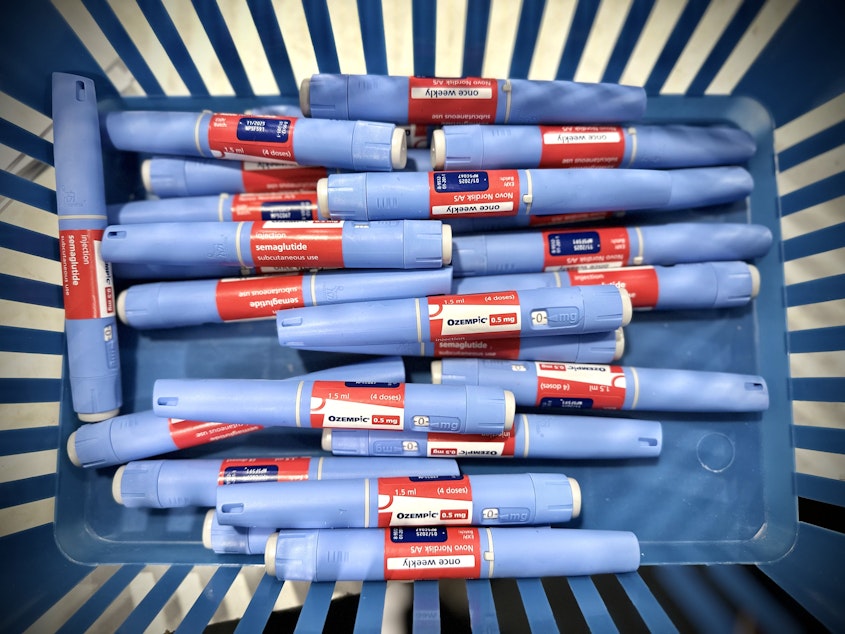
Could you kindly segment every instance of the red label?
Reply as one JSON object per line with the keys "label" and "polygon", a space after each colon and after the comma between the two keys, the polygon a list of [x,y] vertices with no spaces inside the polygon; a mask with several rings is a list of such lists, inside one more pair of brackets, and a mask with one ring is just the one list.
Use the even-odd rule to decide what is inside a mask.
{"label": "red label", "polygon": [[218,485],[225,485],[250,482],[271,482],[307,480],[311,457],[282,457],[280,458],[263,458],[229,459],[222,461],[218,475]]}
{"label": "red label", "polygon": [[519,209],[519,179],[517,170],[480,171],[429,172],[430,202],[430,218],[442,218],[466,216],[470,217],[513,216],[517,214]]}
{"label": "red label", "polygon": [[611,284],[628,291],[634,308],[653,308],[657,305],[659,294],[659,286],[657,273],[653,267],[645,266],[602,270],[589,269],[585,270],[572,270],[568,272],[571,285],[592,285]]}
{"label": "red label", "polygon": [[487,340],[463,340],[459,339],[434,341],[433,357],[468,357],[510,359],[514,360],[519,358],[520,344],[520,339],[503,338]]}
{"label": "red label", "polygon": [[273,266],[291,268],[343,268],[342,239],[343,221],[302,221],[278,222],[253,222],[250,238],[250,246],[254,267]]}
{"label": "red label", "polygon": [[429,433],[427,437],[427,457],[477,457],[481,458],[490,457],[513,457],[515,452],[515,432],[511,430],[498,435],[462,434]]}
{"label": "red label", "polygon": [[619,212],[581,212],[577,213],[544,215],[529,215],[529,227],[573,224],[586,221],[595,221],[606,220],[616,216]]}
{"label": "red label", "polygon": [[384,549],[384,580],[398,579],[413,580],[451,578],[480,578],[482,556],[478,528],[443,527],[407,527],[384,529],[385,538]]}
{"label": "red label", "polygon": [[273,317],[277,311],[289,308],[300,307],[304,305],[302,289],[302,275],[290,275],[288,276],[274,276],[251,278],[240,278],[222,279],[216,284],[215,297],[218,313],[223,321],[268,318]]}
{"label": "red label", "polygon": [[623,129],[617,126],[539,126],[542,137],[541,159],[539,167],[561,168],[614,168],[621,164],[625,148],[625,141]]}
{"label": "red label", "polygon": [[319,220],[316,191],[270,192],[239,194],[233,196],[231,202],[231,216],[233,221],[261,221],[274,220],[278,221],[299,220]]}
{"label": "red label", "polygon": [[311,190],[316,191],[316,184],[322,178],[327,177],[327,170],[322,167],[310,167],[279,165],[274,163],[245,162],[242,165],[242,179],[244,192],[265,192],[288,191]]}
{"label": "red label", "polygon": [[436,341],[445,338],[487,338],[512,337],[521,331],[521,314],[518,293],[514,291],[504,291],[495,293],[439,296],[428,298],[428,311],[431,341]]}
{"label": "red label", "polygon": [[168,419],[170,436],[177,448],[182,449],[205,444],[261,430],[264,426],[195,421],[176,419]]}
{"label": "red label", "polygon": [[64,306],[66,319],[94,319],[115,315],[114,292],[110,266],[103,261],[100,252],[103,230],[85,230],[63,230],[59,232],[60,252],[62,267]]}
{"label": "red label", "polygon": [[211,115],[208,131],[208,144],[215,158],[237,159],[241,160],[245,157],[256,157],[266,162],[293,164],[295,160],[293,145],[293,136],[296,118],[273,116],[257,116],[238,114],[218,114]]}
{"label": "red label", "polygon": [[463,78],[445,79],[409,77],[408,109],[408,123],[434,123],[438,124],[457,123],[466,123],[491,124],[495,122],[498,94],[498,84],[496,80],[480,78]]}
{"label": "red label", "polygon": [[314,381],[310,401],[310,423],[312,427],[328,427],[352,429],[377,429],[402,430],[404,426],[404,407],[405,383],[366,383],[335,381]]}
{"label": "red label", "polygon": [[626,390],[625,376],[621,367],[603,365],[536,362],[535,366],[537,375],[537,400],[535,404],[542,407],[585,409],[621,409],[624,403]]}
{"label": "red label", "polygon": [[377,487],[378,493],[378,526],[423,526],[447,524],[470,525],[472,516],[472,494],[469,476],[446,477],[417,477],[379,478]]}
{"label": "red label", "polygon": [[630,252],[630,244],[627,229],[620,227],[597,228],[566,230],[547,230],[542,232],[544,245],[544,270],[548,271],[582,266],[594,266],[599,268],[620,267],[628,263]]}

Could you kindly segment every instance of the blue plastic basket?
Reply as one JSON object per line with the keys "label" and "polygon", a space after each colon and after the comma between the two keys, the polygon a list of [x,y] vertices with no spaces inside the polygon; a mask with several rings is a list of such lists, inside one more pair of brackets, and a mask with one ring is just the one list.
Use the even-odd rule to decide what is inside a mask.
{"label": "blue plastic basket", "polygon": [[[0,625],[4,631],[199,630],[213,622],[238,619],[241,632],[261,629],[275,607],[302,604],[295,631],[321,631],[333,622],[331,597],[349,591],[357,596],[357,617],[337,628],[378,632],[408,603],[415,631],[438,631],[456,593],[464,616],[477,631],[553,630],[570,621],[593,629],[732,630],[736,612],[751,616],[764,630],[799,628],[803,622],[779,604],[786,593],[831,631],[845,630],[839,585],[845,543],[834,513],[844,504],[845,339],[845,178],[845,71],[830,62],[845,59],[842,28],[845,6],[798,0],[635,0],[571,1],[447,0],[277,0],[33,0],[5,9],[0,25],[0,161],[0,433],[2,437],[0,535],[4,597]],[[68,464],[63,445],[76,424],[67,397],[50,122],[50,73],[74,72],[94,78],[102,107],[237,110],[264,103],[295,102],[299,80],[317,72],[500,76],[643,84],[650,95],[648,118],[653,121],[730,122],[753,133],[760,149],[749,165],[757,187],[748,201],[726,208],[672,216],[717,222],[754,221],[771,227],[777,246],[758,262],[764,285],[753,308],[705,315],[637,315],[629,331],[625,364],[762,373],[769,383],[773,406],[764,415],[665,417],[665,450],[657,464],[625,464],[610,470],[575,464],[531,466],[564,470],[582,483],[585,493],[584,527],[632,529],[642,539],[645,567],[638,573],[591,579],[446,582],[284,585],[264,574],[254,559],[217,558],[198,544],[200,515],[193,511],[150,513],[116,507],[109,494],[111,472],[84,472]],[[271,324],[251,323],[148,334],[120,329],[126,411],[148,408],[153,378],[185,375],[280,378],[358,359],[298,353],[276,347]],[[107,200],[124,200],[139,189],[136,157],[114,153],[106,156]],[[292,454],[312,451],[306,436],[278,433],[269,441]],[[194,455],[224,455],[227,445],[195,450]],[[465,465],[472,473],[501,467],[479,464]],[[257,436],[244,449],[259,451]]]}

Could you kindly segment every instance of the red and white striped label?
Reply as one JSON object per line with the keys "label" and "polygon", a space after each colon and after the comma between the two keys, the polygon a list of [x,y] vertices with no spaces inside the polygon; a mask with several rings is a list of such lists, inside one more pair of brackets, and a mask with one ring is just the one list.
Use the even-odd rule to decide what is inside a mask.
{"label": "red and white striped label", "polygon": [[429,433],[427,437],[427,457],[513,457],[515,452],[515,433],[511,430],[498,435],[462,434]]}
{"label": "red and white striped label", "polygon": [[408,109],[408,122],[416,124],[450,124],[454,123],[473,124],[493,124],[495,120],[498,98],[498,83],[495,79],[473,78],[433,78],[409,77]]}
{"label": "red and white striped label", "polygon": [[621,367],[604,365],[536,362],[537,386],[537,396],[536,405],[542,407],[584,409],[621,409],[625,401],[626,383],[624,372]]}
{"label": "red and white striped label", "polygon": [[630,267],[603,270],[597,269],[581,269],[568,271],[569,278],[572,285],[592,285],[611,284],[627,291],[631,299],[633,308],[654,308],[657,304],[659,296],[659,283],[656,270],[650,266]]}
{"label": "red and white striped label", "polygon": [[215,299],[218,313],[223,321],[270,318],[279,310],[304,306],[302,287],[303,275],[290,275],[249,278],[229,278],[218,281],[215,290]]}
{"label": "red and white striped label", "polygon": [[316,192],[316,184],[322,178],[327,177],[327,170],[323,167],[306,167],[295,165],[285,165],[273,163],[244,161],[241,166],[241,174],[244,193],[312,190]]}
{"label": "red and white striped label", "polygon": [[471,523],[473,506],[472,501],[471,483],[468,476],[447,476],[434,478],[416,477],[380,478],[377,483],[378,499],[378,527],[394,526],[467,525]]}
{"label": "red and white striped label", "polygon": [[101,243],[103,230],[83,229],[85,230],[63,230],[59,231],[60,253],[62,268],[64,305],[66,319],[95,319],[115,315],[115,299],[110,266],[101,259]]}
{"label": "red and white striped label", "polygon": [[177,419],[168,419],[169,432],[172,439],[177,448],[182,449],[205,444],[261,430],[264,426],[197,421]]}
{"label": "red and white striped label", "polygon": [[504,291],[495,293],[439,296],[428,298],[428,313],[430,328],[430,337],[433,342],[445,338],[485,338],[512,337],[521,331],[521,314],[518,293],[514,291]]}
{"label": "red and white striped label", "polygon": [[359,429],[403,430],[405,422],[405,383],[366,383],[335,381],[314,381],[310,401],[310,423],[312,427]]}
{"label": "red and white striped label", "polygon": [[250,234],[250,246],[254,267],[269,266],[291,268],[343,268],[343,244],[342,239],[343,221],[287,221],[254,222]]}
{"label": "red and white striped label", "polygon": [[408,580],[436,579],[445,578],[479,578],[481,570],[481,550],[478,528],[450,527],[397,527],[385,529],[384,556],[384,579],[389,580],[397,579]]}

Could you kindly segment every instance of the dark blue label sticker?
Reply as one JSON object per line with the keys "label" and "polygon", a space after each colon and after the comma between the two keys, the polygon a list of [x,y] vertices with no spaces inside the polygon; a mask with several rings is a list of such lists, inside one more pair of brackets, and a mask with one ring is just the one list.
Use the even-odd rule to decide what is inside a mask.
{"label": "dark blue label sticker", "polygon": [[287,201],[283,203],[275,202],[261,203],[261,220],[313,220],[313,202],[304,200],[302,201]]}
{"label": "dark blue label sticker", "polygon": [[441,475],[437,476],[434,475],[430,476],[410,476],[408,479],[411,481],[419,482],[426,481],[424,482],[437,481],[448,481],[461,480],[465,477],[462,475]]}
{"label": "dark blue label sticker", "polygon": [[415,527],[391,528],[390,538],[393,543],[408,543],[431,542],[445,542],[447,539],[447,532],[446,527]]}
{"label": "dark blue label sticker", "polygon": [[273,119],[257,117],[244,117],[238,120],[237,131],[237,139],[244,141],[271,142],[283,143],[288,141],[291,121],[288,119]]}
{"label": "dark blue label sticker", "polygon": [[434,185],[435,191],[439,193],[466,192],[487,191],[489,187],[489,181],[487,171],[469,171],[465,172],[434,172]]}
{"label": "dark blue label sticker", "polygon": [[347,381],[344,386],[348,387],[373,388],[384,388],[393,389],[397,388],[401,385],[400,383],[384,382],[361,382]]}
{"label": "dark blue label sticker", "polygon": [[251,466],[234,466],[225,468],[222,475],[222,484],[226,485],[236,483],[251,482],[278,481],[278,467],[275,465],[253,465]]}
{"label": "dark blue label sticker", "polygon": [[563,408],[576,409],[593,409],[593,399],[584,398],[582,399],[571,399],[555,397],[549,397],[540,399],[539,406],[542,407]]}
{"label": "dark blue label sticker", "polygon": [[599,233],[594,231],[585,231],[581,232],[553,233],[548,234],[548,243],[549,255],[554,256],[589,254],[597,253],[601,251],[601,243]]}

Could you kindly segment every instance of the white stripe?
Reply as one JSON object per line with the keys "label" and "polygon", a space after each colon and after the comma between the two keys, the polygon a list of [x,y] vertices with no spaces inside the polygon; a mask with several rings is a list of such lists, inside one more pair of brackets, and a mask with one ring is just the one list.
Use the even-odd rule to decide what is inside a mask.
{"label": "white stripe", "polygon": [[52,237],[58,238],[58,220],[56,214],[26,204],[10,198],[6,198],[0,202],[0,220],[9,224]]}
{"label": "white stripe", "polygon": [[798,0],[767,0],[766,4],[762,7],[725,62],[706,90],[704,94],[731,94],[735,88],[797,4]]}
{"label": "white stripe", "polygon": [[160,634],[168,631],[172,632],[176,630],[183,619],[207,585],[218,567],[206,565],[193,567],[176,589],[144,632],[151,634]]}
{"label": "white stripe", "polygon": [[232,0],[217,3],[237,50],[252,89],[256,95],[278,95],[280,91],[271,68],[250,11],[245,2],[236,2]]}
{"label": "white stripe", "polygon": [[837,299],[828,301],[787,308],[787,323],[789,331],[796,331],[845,325],[845,299]]}
{"label": "white stripe", "polygon": [[522,419],[524,442],[523,457],[528,458],[530,451],[530,437],[529,420],[525,414],[522,414]]}
{"label": "white stripe", "polygon": [[505,78],[510,77],[510,69],[519,21],[518,17],[521,12],[522,0],[492,0],[491,4],[482,70],[482,77]]}
{"label": "white stripe", "polygon": [[0,351],[0,379],[9,378],[24,379],[33,378],[60,379],[62,371],[62,355],[58,354],[26,353]]}
{"label": "white stripe", "polygon": [[543,11],[540,27],[527,77],[533,80],[553,80],[557,73],[571,26],[578,0],[548,0]]}
{"label": "white stripe", "polygon": [[34,109],[4,92],[0,91],[0,111],[5,120],[36,135],[48,141],[52,141],[52,121],[50,117]]}
{"label": "white stripe", "polygon": [[781,218],[781,228],[783,241],[805,234],[827,228],[845,221],[845,195],[833,199],[804,209]]}
{"label": "white stripe", "polygon": [[845,455],[821,451],[799,448],[795,449],[796,472],[840,481],[845,480]]}
{"label": "white stripe", "polygon": [[108,0],[109,5],[144,59],[152,73],[164,92],[170,96],[188,96],[190,92],[179,75],[175,67],[137,4],[123,0]]}
{"label": "white stripe", "polygon": [[29,179],[33,173],[37,173],[50,167],[47,163],[44,163],[41,159],[37,159],[14,148],[6,144],[0,143],[0,169],[22,178]]}
{"label": "white stripe", "polygon": [[314,48],[301,2],[296,0],[273,0],[273,6],[285,46],[285,50],[288,55],[297,86],[298,87],[303,79],[318,72],[318,68]]}
{"label": "white stripe", "polygon": [[808,352],[804,353],[793,353],[789,355],[790,365],[790,374],[792,378],[836,378],[845,376],[845,352],[838,350],[834,351]]}
{"label": "white stripe", "polygon": [[59,402],[38,402],[34,403],[9,403],[0,404],[0,431],[46,427],[58,425],[60,406]]}
{"label": "white stripe", "polygon": [[412,10],[412,0],[382,0],[381,6],[382,10],[388,75],[414,75],[413,35]]}
{"label": "white stripe", "polygon": [[640,389],[639,382],[638,373],[635,367],[631,366],[629,369],[631,373],[633,380],[633,386],[626,386],[629,387],[633,387],[633,397],[631,407],[632,410],[636,408],[638,404],[639,390]]}
{"label": "white stripe", "polygon": [[46,524],[53,523],[55,497],[51,497],[31,502],[0,509],[0,538]]}
{"label": "white stripe", "polygon": [[110,565],[102,565],[97,567],[79,582],[45,612],[23,634],[42,634],[59,630],[66,622],[74,614],[120,569],[120,566]]}
{"label": "white stripe", "polygon": [[810,281],[842,273],[843,269],[842,264],[845,260],[845,247],[814,254],[790,261],[784,262],[785,283],[789,285]]}
{"label": "white stripe", "polygon": [[143,96],[145,92],[121,59],[90,14],[80,0],[52,0],[53,5],[80,39],[89,52],[121,94],[125,96]]}
{"label": "white stripe", "polygon": [[162,0],[164,7],[174,24],[206,88],[211,95],[234,95],[234,90],[202,25],[190,0]]}
{"label": "white stripe", "polygon": [[467,13],[467,0],[437,0],[436,9],[435,67],[435,75],[439,77],[458,77],[462,76],[464,49],[464,44]]}
{"label": "white stripe", "polygon": [[257,588],[260,581],[266,573],[263,566],[244,566],[240,571],[227,591],[216,611],[209,621],[209,625],[219,622],[236,620],[242,617]]}
{"label": "white stripe", "polygon": [[793,421],[795,425],[841,429],[845,430],[845,402],[799,401],[793,401]]}
{"label": "white stripe", "polygon": [[839,146],[805,161],[777,174],[778,193],[783,196],[798,190],[841,172],[845,169],[845,144]]}
{"label": "white stripe", "polygon": [[64,332],[64,309],[48,307],[0,299],[0,326],[6,326],[60,332]]}
{"label": "white stripe", "polygon": [[282,589],[273,607],[274,611],[282,610],[303,605],[304,602],[310,588],[311,582],[305,581],[286,581],[283,585]]}
{"label": "white stripe", "polygon": [[0,456],[0,483],[9,482],[56,473],[57,449],[51,449],[42,451],[21,453],[5,456]]}
{"label": "white stripe", "polygon": [[358,8],[355,0],[328,0],[327,4],[341,73],[352,74],[365,74],[367,70],[364,53]]}
{"label": "white stripe", "polygon": [[687,4],[687,0],[657,0],[652,9],[635,46],[627,62],[619,81],[620,84],[639,86],[644,86],[648,79],[656,63]]}
{"label": "white stripe", "polygon": [[827,102],[781,126],[775,130],[775,149],[778,153],[803,141],[845,120],[845,92]]}
{"label": "white stripe", "polygon": [[22,252],[0,247],[0,273],[17,277],[44,282],[60,286],[62,282],[60,264],[56,261]]}
{"label": "white stripe", "polygon": [[741,4],[741,0],[712,0],[692,34],[661,89],[660,94],[681,94],[685,93],[733,17]]}
{"label": "white stripe", "polygon": [[364,484],[364,528],[370,528],[370,493],[369,478],[364,478],[363,482]]}
{"label": "white stripe", "polygon": [[603,76],[612,53],[631,7],[631,0],[601,0],[587,40],[574,76],[574,81],[585,82],[600,82]]}
{"label": "white stripe", "polygon": [[169,565],[147,565],[129,582],[85,632],[92,634],[97,634],[101,632],[115,632],[135,608],[168,570]]}

